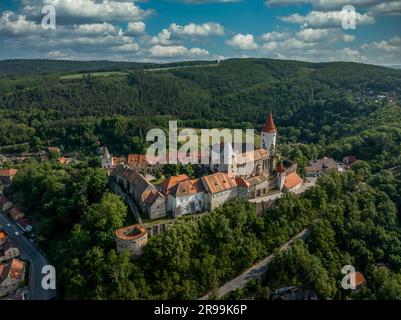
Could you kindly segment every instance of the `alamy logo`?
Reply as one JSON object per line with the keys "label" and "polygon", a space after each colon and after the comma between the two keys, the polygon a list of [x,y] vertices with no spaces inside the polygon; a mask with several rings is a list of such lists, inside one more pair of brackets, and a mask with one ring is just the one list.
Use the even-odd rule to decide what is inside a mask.
{"label": "alamy logo", "polygon": [[44,14],[45,15],[42,20],[42,28],[45,30],[55,30],[56,28],[56,8],[52,5],[47,5],[42,8],[42,14]]}
{"label": "alamy logo", "polygon": [[46,265],[42,268],[41,272],[44,276],[45,275],[42,279],[41,285],[44,290],[55,290],[56,288],[56,271],[53,265]]}
{"label": "alamy logo", "polygon": [[[146,157],[149,164],[175,164],[179,163],[183,164],[222,165],[233,165],[233,161],[237,161],[243,163],[253,164],[253,158],[254,142],[255,138],[253,129],[248,129],[244,131],[240,129],[224,129],[220,130],[216,129],[200,129],[200,136],[197,131],[193,129],[184,129],[178,132],[177,121],[169,121],[168,140],[165,132],[161,129],[152,129],[147,134],[146,141],[152,143],[147,150]],[[243,148],[243,142],[245,134],[245,148]],[[253,169],[247,166],[247,170]]]}
{"label": "alamy logo", "polygon": [[342,8],[342,28],[345,30],[352,29],[356,29],[357,14],[356,11],[355,7],[351,5],[347,5]]}
{"label": "alamy logo", "polygon": [[355,267],[351,265],[346,265],[342,268],[341,272],[345,275],[342,280],[342,288],[345,290],[355,290],[361,288],[365,285],[366,285],[366,280],[364,276],[361,272],[356,272]]}

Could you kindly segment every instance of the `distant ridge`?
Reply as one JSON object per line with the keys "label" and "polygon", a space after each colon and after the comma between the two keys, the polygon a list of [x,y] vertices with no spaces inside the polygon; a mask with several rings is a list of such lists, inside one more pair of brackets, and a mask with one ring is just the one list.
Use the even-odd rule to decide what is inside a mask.
{"label": "distant ridge", "polygon": [[17,59],[15,60],[4,60],[0,61],[0,76],[24,75],[57,73],[74,72],[78,72],[109,71],[116,71],[133,69],[154,68],[178,66],[189,66],[193,65],[215,63],[214,61],[195,61],[163,64],[135,62],[119,62],[102,60],[92,61],[55,60],[37,59]]}

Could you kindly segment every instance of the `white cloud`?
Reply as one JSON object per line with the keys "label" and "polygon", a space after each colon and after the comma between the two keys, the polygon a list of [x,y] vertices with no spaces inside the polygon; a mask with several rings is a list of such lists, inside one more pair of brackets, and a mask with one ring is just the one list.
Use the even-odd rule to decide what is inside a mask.
{"label": "white cloud", "polygon": [[153,36],[151,40],[151,43],[154,44],[166,45],[170,45],[171,43],[170,36],[171,38],[171,33],[169,30],[165,29],[163,29],[157,36]]}
{"label": "white cloud", "polygon": [[167,46],[155,45],[149,49],[149,53],[150,53],[152,57],[161,58],[175,58],[180,57],[193,58],[204,57],[209,56],[209,52],[207,50],[198,48],[193,48],[189,49],[183,46]]}
{"label": "white cloud", "polygon": [[111,24],[104,22],[105,23],[84,24],[78,25],[74,25],[73,27],[74,33],[85,34],[89,35],[110,34],[118,34],[120,30],[121,29],[117,28]]}
{"label": "white cloud", "polygon": [[[344,13],[341,11],[332,11],[328,12],[316,11],[312,11],[305,15],[301,15],[297,13],[288,16],[280,17],[280,21],[281,20],[285,22],[294,24],[298,24],[304,27],[322,28],[341,27],[344,16]],[[357,25],[365,25],[372,24],[375,22],[374,18],[366,14],[357,13]]]}
{"label": "white cloud", "polygon": [[335,42],[339,41],[350,42],[354,41],[355,37],[351,35],[346,34],[342,29],[330,29],[332,28],[324,29],[320,29],[306,28],[301,30],[297,33],[297,37],[302,40],[306,42]]}
{"label": "white cloud", "polygon": [[351,5],[357,8],[368,8],[372,6],[378,5],[382,5],[398,1],[396,0],[384,0],[386,1],[380,0],[266,0],[265,3],[268,6],[279,6],[298,5],[309,4],[316,8],[320,10],[327,10],[340,9],[346,5]]}
{"label": "white cloud", "polygon": [[368,10],[368,14],[375,16],[392,15],[401,15],[401,1],[395,1],[397,2],[393,2],[381,3],[376,5],[372,7]]}
{"label": "white cloud", "polygon": [[201,24],[190,23],[186,25],[182,26],[175,23],[170,24],[168,28],[163,29],[158,35],[153,37],[151,41],[154,44],[171,45],[173,41],[188,38],[194,39],[199,37],[220,36],[225,35],[224,27],[217,23],[213,22],[209,22]]}
{"label": "white cloud", "polygon": [[263,40],[268,41],[278,41],[282,40],[287,39],[291,36],[291,33],[289,32],[280,32],[274,31],[272,32],[263,34],[262,37]]}
{"label": "white cloud", "polygon": [[137,35],[142,34],[145,32],[146,26],[144,22],[140,21],[138,22],[129,22],[127,26],[126,33],[132,35]]}
{"label": "white cloud", "polygon": [[115,21],[139,21],[152,14],[153,10],[141,10],[134,2],[127,0],[104,0],[100,1],[92,0],[42,0],[38,5],[38,1],[34,1],[34,5],[26,1],[23,10],[26,14],[35,16],[40,15],[40,11],[43,5],[52,5],[56,7],[57,17],[62,18],[77,18],[92,19],[96,21],[106,22]]}
{"label": "white cloud", "polygon": [[173,35],[182,36],[198,36],[203,37],[216,35],[217,36],[223,36],[225,33],[224,27],[217,23],[213,22],[206,22],[208,23],[200,24],[190,23],[184,26],[181,26],[174,23],[170,25],[169,30]]}
{"label": "white cloud", "polygon": [[8,35],[13,36],[21,36],[25,35],[32,34],[41,30],[41,27],[34,22],[28,21],[24,15],[17,15],[11,11],[4,11],[0,18],[0,34]]}
{"label": "white cloud", "polygon": [[247,34],[245,35],[240,33],[236,35],[231,39],[226,42],[229,46],[235,49],[246,50],[254,50],[258,48],[259,47],[257,43],[255,42],[254,37],[252,34]]}

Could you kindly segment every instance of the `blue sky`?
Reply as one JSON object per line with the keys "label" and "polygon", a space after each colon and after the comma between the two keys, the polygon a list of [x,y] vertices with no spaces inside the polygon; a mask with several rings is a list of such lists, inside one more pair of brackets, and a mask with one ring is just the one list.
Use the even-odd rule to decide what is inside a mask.
{"label": "blue sky", "polygon": [[[311,61],[352,61],[385,65],[401,64],[401,0],[205,0],[150,0],[146,1],[112,0],[2,0],[0,4],[0,59],[21,58],[39,58],[89,60],[107,59],[111,60],[164,62],[186,60],[207,60],[237,57],[262,57]],[[357,13],[356,30],[343,30],[342,25],[343,15],[341,11],[344,5],[353,5]],[[41,10],[44,5],[52,5],[56,11],[56,30],[45,30],[41,23],[43,16]]]}

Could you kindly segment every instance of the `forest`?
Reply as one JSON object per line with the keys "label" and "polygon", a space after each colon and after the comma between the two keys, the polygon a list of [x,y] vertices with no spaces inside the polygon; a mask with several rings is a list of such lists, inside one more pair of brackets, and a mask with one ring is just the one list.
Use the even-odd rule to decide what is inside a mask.
{"label": "forest", "polygon": [[[50,144],[60,146],[64,152],[78,152],[83,155],[81,161],[72,165],[62,165],[53,160],[46,163],[28,162],[21,165],[11,190],[36,225],[39,246],[48,254],[58,271],[59,298],[78,299],[195,299],[213,290],[277,248],[304,228],[310,227],[311,233],[305,242],[300,241],[275,259],[267,276],[261,283],[254,283],[246,290],[234,292],[231,297],[269,299],[274,288],[293,285],[313,288],[321,299],[401,299],[401,108],[398,103],[376,102],[369,92],[401,94],[401,71],[381,67],[347,63],[324,63],[320,64],[262,59],[233,59],[215,65],[149,70],[128,70],[126,76],[97,77],[87,74],[77,79],[61,79],[62,72],[40,75],[5,76],[0,78],[0,153],[37,151]],[[178,120],[181,127],[208,128],[261,128],[270,109],[274,112],[279,134],[279,153],[298,162],[301,176],[308,160],[323,156],[331,156],[338,160],[347,155],[355,155],[358,161],[349,172],[323,176],[316,186],[301,196],[288,194],[259,218],[254,206],[246,202],[231,202],[199,220],[182,219],[166,232],[151,239],[140,259],[132,262],[127,255],[116,255],[112,231],[131,222],[124,201],[109,192],[105,174],[94,157],[98,141],[107,145],[114,155],[145,151],[146,145],[143,139],[148,129],[155,127],[167,128],[168,119]],[[350,263],[365,275],[368,286],[355,293],[341,290],[341,267]]]}

